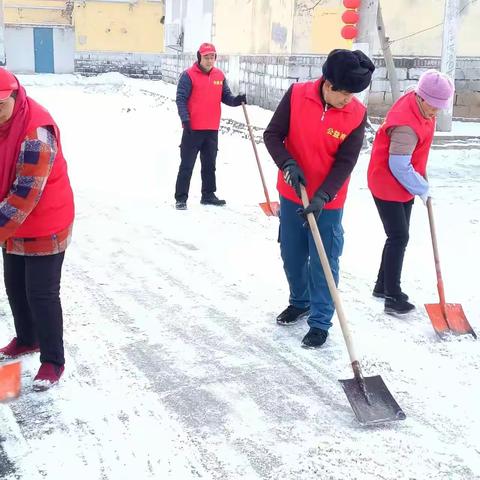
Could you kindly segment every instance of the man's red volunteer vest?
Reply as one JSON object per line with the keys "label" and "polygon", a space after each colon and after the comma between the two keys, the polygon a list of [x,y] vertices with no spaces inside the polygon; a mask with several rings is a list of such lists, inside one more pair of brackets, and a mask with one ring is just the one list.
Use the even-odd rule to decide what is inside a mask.
{"label": "man's red volunteer vest", "polygon": [[[330,108],[325,112],[320,95],[320,87],[322,78],[314,82],[298,83],[293,85],[290,107],[290,119],[289,132],[284,144],[288,151],[304,172],[307,184],[306,189],[310,200],[330,172],[335,161],[335,156],[339,148],[348,135],[361,124],[365,115],[366,108],[355,96],[351,102],[342,109]],[[280,195],[300,205],[301,201],[297,196],[293,188],[286,184],[283,178],[283,173],[279,170],[277,186]],[[348,178],[333,200],[325,205],[326,209],[342,209],[346,199],[349,180]]]}
{"label": "man's red volunteer vest", "polygon": [[426,119],[421,113],[416,98],[415,92],[411,92],[402,96],[392,107],[388,113],[384,122],[378,131],[374,140],[368,172],[368,186],[374,196],[379,199],[388,201],[409,202],[414,196],[408,192],[394,176],[389,167],[389,159],[390,137],[387,129],[397,126],[408,126],[413,129],[418,139],[416,147],[412,155],[411,162],[413,167],[420,175],[425,176],[428,157],[435,129],[435,119]]}
{"label": "man's red volunteer vest", "polygon": [[221,114],[221,103],[223,87],[223,83],[225,79],[223,72],[214,67],[208,74],[201,70],[197,62],[187,71],[192,83],[192,90],[187,104],[190,117],[190,122],[192,130],[219,130]]}
{"label": "man's red volunteer vest", "polygon": [[74,220],[74,206],[73,195],[68,176],[66,162],[63,156],[59,131],[57,126],[47,110],[30,98],[28,98],[31,116],[27,132],[31,132],[41,126],[51,126],[55,133],[58,149],[50,174],[38,203],[19,228],[15,231],[14,236],[20,238],[32,238],[50,235],[57,233],[69,226]]}

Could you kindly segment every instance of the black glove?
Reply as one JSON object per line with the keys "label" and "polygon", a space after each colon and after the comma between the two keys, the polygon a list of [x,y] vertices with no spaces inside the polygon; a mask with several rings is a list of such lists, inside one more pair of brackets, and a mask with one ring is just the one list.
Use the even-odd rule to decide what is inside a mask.
{"label": "black glove", "polygon": [[240,106],[242,103],[247,104],[247,101],[246,94],[240,94],[235,97],[235,104],[236,106]]}
{"label": "black glove", "polygon": [[326,203],[330,202],[330,195],[320,189],[316,191],[316,192],[309,205],[306,209],[299,209],[298,213],[307,220],[307,214],[313,213],[317,220],[324,207]]}
{"label": "black glove", "polygon": [[288,159],[284,164],[282,168],[283,173],[283,177],[286,183],[292,187],[293,187],[298,197],[301,198],[301,194],[300,185],[306,186],[306,182],[303,171],[293,159]]}
{"label": "black glove", "polygon": [[191,134],[192,132],[190,121],[184,121],[186,122],[182,122],[182,125],[185,133],[187,134]]}

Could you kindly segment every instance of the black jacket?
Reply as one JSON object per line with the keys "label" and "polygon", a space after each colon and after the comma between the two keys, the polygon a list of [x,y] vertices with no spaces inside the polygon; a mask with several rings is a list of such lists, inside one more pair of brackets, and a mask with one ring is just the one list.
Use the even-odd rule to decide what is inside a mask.
{"label": "black jacket", "polygon": [[[363,143],[365,128],[367,121],[367,112],[362,122],[356,129],[352,131],[342,143],[335,157],[335,161],[331,170],[321,186],[320,189],[326,193],[333,199],[353,170],[356,164]],[[290,106],[293,84],[285,94],[278,106],[271,120],[264,133],[264,141],[268,151],[279,168],[281,169],[286,161],[290,159],[295,160],[285,147],[284,141],[288,134],[290,122]],[[324,105],[325,103],[321,91],[321,85],[319,94]]]}

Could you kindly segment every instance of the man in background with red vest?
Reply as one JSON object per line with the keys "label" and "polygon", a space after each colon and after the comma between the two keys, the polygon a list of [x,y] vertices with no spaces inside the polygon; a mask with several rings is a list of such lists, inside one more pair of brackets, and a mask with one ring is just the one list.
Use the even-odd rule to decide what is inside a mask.
{"label": "man in background with red vest", "polygon": [[0,242],[3,248],[3,261],[5,286],[15,325],[16,336],[4,347],[0,349],[0,361],[15,358],[40,351],[40,367],[33,383],[34,390],[45,390],[58,382],[64,371],[63,318],[59,293],[62,267],[66,248],[70,242],[74,217],[74,201],[67,171],[67,165],[62,152],[59,129],[48,111],[28,96],[14,75],[6,69],[0,68]]}
{"label": "man in background with red vest", "polygon": [[[375,67],[369,58],[360,51],[338,49],[331,52],[323,66],[323,76],[315,82],[298,83],[291,86],[279,104],[264,134],[266,147],[279,168],[277,187],[280,194],[280,245],[284,268],[290,289],[289,306],[276,318],[279,325],[290,325],[307,316],[310,329],[301,342],[304,348],[319,348],[326,340],[334,312],[334,306],[312,236],[305,219],[306,213],[314,213],[334,277],[337,284],[339,277],[339,260],[343,247],[343,230],[341,222],[350,175],[356,163],[363,143],[365,126],[367,120],[366,107],[353,95],[368,88]],[[300,196],[300,185],[305,185],[311,205],[303,211]]]}
{"label": "man in background with red vest", "polygon": [[202,187],[201,204],[207,205],[224,206],[226,202],[217,198],[215,194],[216,188],[216,159],[218,147],[218,133],[220,122],[222,102],[230,106],[238,106],[247,102],[244,94],[233,96],[222,71],[214,66],[216,59],[216,51],[214,45],[207,43],[203,43],[197,53],[197,62],[181,74],[177,88],[176,101],[179,115],[182,122],[183,132],[180,149],[181,161],[176,183],[175,199],[177,209],[186,210],[191,177],[197,156],[200,151]]}
{"label": "man in background with red vest", "polygon": [[419,196],[426,205],[429,194],[429,186],[425,177],[427,161],[435,130],[435,117],[439,110],[449,108],[454,92],[453,82],[445,75],[435,70],[429,70],[422,75],[416,88],[402,96],[390,109],[384,122],[377,132],[374,142],[368,172],[368,186],[371,191],[387,237],[383,250],[377,279],[373,292],[373,296],[385,299],[385,313],[397,315],[407,314],[416,307],[408,301],[410,297],[401,290],[401,276],[404,256],[409,237],[410,217],[415,195]]}

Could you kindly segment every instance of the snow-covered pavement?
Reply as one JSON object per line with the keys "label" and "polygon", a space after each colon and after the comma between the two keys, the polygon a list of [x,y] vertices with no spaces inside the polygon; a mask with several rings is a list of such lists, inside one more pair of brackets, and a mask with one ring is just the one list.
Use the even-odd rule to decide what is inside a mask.
{"label": "snow-covered pavement", "polygon": [[[0,480],[246,479],[297,480],[303,479],[480,480],[480,343],[468,337],[437,340],[422,303],[437,303],[436,282],[426,209],[420,201],[415,204],[402,286],[417,305],[417,312],[403,321],[383,314],[383,303],[370,297],[384,239],[379,218],[365,183],[368,153],[363,153],[353,176],[344,217],[345,239],[340,292],[366,376],[380,374],[408,417],[404,422],[372,428],[360,428],[337,379],[352,376],[340,328],[335,324],[325,347],[317,351],[300,349],[306,323],[286,328],[275,325],[275,316],[289,303],[277,241],[278,220],[264,216],[258,205],[263,194],[241,110],[224,107],[217,167],[218,196],[227,200],[226,208],[200,206],[199,166],[194,171],[188,211],[174,210],[173,192],[178,165],[181,128],[174,101],[175,86],[111,74],[93,78],[70,76],[21,76],[29,94],[49,109],[58,122],[76,199],[77,214],[72,245],[67,252],[62,286],[67,366],[61,384],[44,394],[31,391],[31,381],[38,367],[38,356],[23,359],[23,394],[18,400],[0,406]],[[480,155],[478,150],[434,150],[429,165],[447,301],[461,303],[472,326],[480,334],[480,314],[478,288],[480,229]],[[0,297],[0,343],[7,343],[13,335],[13,324],[5,294]],[[270,111],[250,106],[250,118],[259,136],[271,117]],[[262,143],[259,148],[271,192],[275,196],[275,168]]]}

